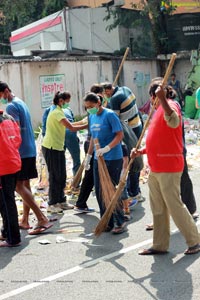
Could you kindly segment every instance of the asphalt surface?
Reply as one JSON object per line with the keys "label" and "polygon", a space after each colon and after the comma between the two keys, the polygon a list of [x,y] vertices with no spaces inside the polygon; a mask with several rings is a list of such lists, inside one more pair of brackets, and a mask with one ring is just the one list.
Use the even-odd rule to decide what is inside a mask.
{"label": "asphalt surface", "polygon": [[[196,300],[200,298],[199,261],[200,254],[186,256],[182,253],[187,247],[183,238],[172,221],[171,226],[172,233],[169,253],[165,255],[151,256],[138,256],[138,250],[151,245],[152,231],[145,231],[145,225],[152,221],[148,198],[148,184],[141,185],[143,195],[146,197],[146,201],[138,204],[132,213],[132,220],[128,222],[127,231],[120,235],[114,235],[110,233],[104,233],[97,239],[92,233],[99,219],[99,214],[95,196],[90,197],[88,204],[96,209],[96,213],[88,214],[78,214],[72,210],[66,211],[64,215],[59,215],[59,219],[47,233],[36,236],[29,236],[26,231],[22,231],[22,246],[15,248],[0,248],[0,299],[30,300],[41,299],[45,300],[84,299],[90,300],[97,299],[124,299],[147,300],[153,299],[176,300]],[[199,201],[199,172],[196,168],[190,172],[194,187],[198,208],[200,212]],[[43,245],[38,242],[42,240],[47,240],[51,243]],[[61,236],[66,241],[62,243],[56,242]]]}

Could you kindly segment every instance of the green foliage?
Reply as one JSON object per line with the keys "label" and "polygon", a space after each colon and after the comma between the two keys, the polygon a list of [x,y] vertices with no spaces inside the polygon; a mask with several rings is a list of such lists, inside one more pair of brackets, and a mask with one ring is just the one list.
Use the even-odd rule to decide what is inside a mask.
{"label": "green foliage", "polygon": [[[122,8],[110,8],[110,6],[107,10],[108,14],[104,19],[106,21],[113,21],[106,28],[109,32],[118,26],[129,29],[135,29],[139,32],[133,36],[129,38],[129,45],[133,56],[152,57],[155,55],[154,51],[151,44],[151,24],[148,17],[141,11],[121,9]],[[118,50],[113,53],[119,55],[123,54],[123,49]]]}
{"label": "green foliage", "polygon": [[85,118],[87,115],[75,115],[74,117],[74,121],[77,122]]}
{"label": "green foliage", "polygon": [[40,123],[37,128],[34,129],[34,133],[35,141],[37,139],[39,135],[42,131],[42,124]]}
{"label": "green foliage", "polygon": [[[135,38],[131,41],[132,53],[140,55],[144,52],[146,56],[153,55],[154,50],[156,54],[168,52],[168,41],[166,25],[167,17],[169,15],[176,10],[176,7],[172,5],[170,0],[161,1],[159,0],[142,0],[137,4],[132,4],[133,9],[137,9],[134,11],[130,10],[126,10],[118,8],[107,8],[107,16],[103,19],[106,21],[112,21],[112,23],[108,25],[106,29],[110,31],[118,26],[122,26],[126,28],[138,28],[141,32],[141,38]],[[152,35],[152,39],[153,49],[149,44]]]}

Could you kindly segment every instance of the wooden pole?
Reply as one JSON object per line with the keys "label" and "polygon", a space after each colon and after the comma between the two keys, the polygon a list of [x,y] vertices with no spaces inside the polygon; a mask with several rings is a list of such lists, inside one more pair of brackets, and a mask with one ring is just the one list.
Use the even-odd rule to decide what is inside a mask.
{"label": "wooden pole", "polygon": [[119,77],[124,63],[129,52],[129,47],[127,47],[122,60],[117,73],[113,83],[113,86],[115,86],[117,82]]}

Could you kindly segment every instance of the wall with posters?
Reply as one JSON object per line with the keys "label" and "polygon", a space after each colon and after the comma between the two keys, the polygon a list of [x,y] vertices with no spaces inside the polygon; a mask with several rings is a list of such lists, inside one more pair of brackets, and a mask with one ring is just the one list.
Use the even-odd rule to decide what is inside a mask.
{"label": "wall with posters", "polygon": [[[96,57],[82,58],[72,57],[67,60],[56,59],[40,61],[27,60],[9,61],[4,61],[0,68],[0,79],[8,83],[14,94],[23,99],[27,104],[30,110],[34,128],[41,122],[43,113],[46,107],[52,103],[54,93],[59,90],[67,90],[71,92],[72,98],[70,105],[75,115],[84,115],[85,111],[82,99],[89,90],[92,84],[99,82],[113,81],[118,70],[113,67],[113,60]],[[148,87],[150,80],[159,75],[159,69],[156,60],[127,60],[124,64],[120,80],[120,84],[130,87],[136,95],[138,107],[148,100]],[[118,65],[120,64],[122,58],[119,58]]]}
{"label": "wall with posters", "polygon": [[41,108],[45,108],[49,107],[52,103],[52,100],[54,96],[58,91],[63,92],[66,90],[65,85],[65,74],[57,74],[53,75],[47,75],[39,76],[40,86]]}

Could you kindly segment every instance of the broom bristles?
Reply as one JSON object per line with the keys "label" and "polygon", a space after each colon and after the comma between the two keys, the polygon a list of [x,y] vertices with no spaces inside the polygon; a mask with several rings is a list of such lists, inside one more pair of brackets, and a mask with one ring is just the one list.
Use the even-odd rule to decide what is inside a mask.
{"label": "broom bristles", "polygon": [[[101,189],[102,198],[106,207],[108,207],[111,200],[115,192],[115,188],[111,179],[104,159],[103,156],[99,156],[98,159],[98,168],[99,178]],[[96,150],[100,149],[100,145],[97,137],[94,140],[94,145],[95,143]]]}
{"label": "broom bristles", "polygon": [[71,187],[77,188],[81,180],[83,171],[84,169],[84,161],[83,161],[75,175],[71,184]]}
{"label": "broom bristles", "polygon": [[106,208],[108,207],[111,200],[115,192],[115,188],[111,180],[106,164],[103,158],[104,157],[99,157],[98,160],[98,166],[99,176],[100,180],[102,197]]}
{"label": "broom bristles", "polygon": [[125,186],[126,182],[127,181],[121,180],[119,183],[118,187],[115,192],[110,202],[108,207],[105,212],[97,226],[96,226],[94,234],[96,235],[94,236],[100,236],[101,234],[106,228],[114,210],[117,204],[119,197],[120,197],[123,190]]}

